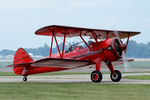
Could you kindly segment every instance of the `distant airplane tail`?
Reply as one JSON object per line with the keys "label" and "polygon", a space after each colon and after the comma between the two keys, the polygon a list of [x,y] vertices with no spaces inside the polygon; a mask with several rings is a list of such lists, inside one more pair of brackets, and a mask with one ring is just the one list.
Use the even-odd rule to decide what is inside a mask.
{"label": "distant airplane tail", "polygon": [[15,74],[20,75],[25,75],[25,73],[27,69],[27,67],[30,67],[30,64],[28,64],[34,60],[30,57],[30,56],[23,48],[19,48],[16,52],[16,53],[14,57],[13,66],[13,70]]}

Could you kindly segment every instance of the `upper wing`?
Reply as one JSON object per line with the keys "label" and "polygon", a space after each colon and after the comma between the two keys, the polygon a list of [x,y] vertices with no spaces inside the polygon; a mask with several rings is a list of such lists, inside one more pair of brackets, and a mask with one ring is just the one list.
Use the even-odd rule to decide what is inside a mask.
{"label": "upper wing", "polygon": [[53,32],[55,35],[55,36],[62,37],[64,37],[64,33],[66,33],[66,36],[69,37],[73,37],[80,36],[80,34],[83,36],[90,36],[90,38],[94,38],[92,34],[92,32],[94,32],[96,36],[100,39],[105,39],[108,33],[109,35],[109,37],[115,37],[116,35],[116,33],[118,33],[120,38],[123,39],[123,38],[127,38],[129,33],[130,35],[130,37],[135,35],[140,34],[140,32],[126,31],[120,31],[112,30],[96,29],[85,28],[73,27],[66,26],[54,25],[50,25],[52,26],[47,26],[40,29],[35,32],[36,35],[41,35],[52,36]]}

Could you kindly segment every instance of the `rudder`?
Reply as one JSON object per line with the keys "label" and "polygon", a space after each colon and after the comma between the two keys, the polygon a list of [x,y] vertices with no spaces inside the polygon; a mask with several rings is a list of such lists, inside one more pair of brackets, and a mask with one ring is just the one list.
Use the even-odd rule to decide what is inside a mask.
{"label": "rudder", "polygon": [[15,53],[13,64],[27,63],[33,61],[33,60],[30,56],[23,48],[19,48],[16,52],[16,55]]}
{"label": "rudder", "polygon": [[24,65],[15,65],[17,64],[28,63],[33,61],[33,60],[30,56],[23,48],[19,48],[16,52],[16,54],[15,54],[13,63],[15,66],[13,68],[14,73],[17,75],[26,75],[26,73],[24,73],[28,70],[27,69],[26,67],[30,65],[26,64],[26,66]]}

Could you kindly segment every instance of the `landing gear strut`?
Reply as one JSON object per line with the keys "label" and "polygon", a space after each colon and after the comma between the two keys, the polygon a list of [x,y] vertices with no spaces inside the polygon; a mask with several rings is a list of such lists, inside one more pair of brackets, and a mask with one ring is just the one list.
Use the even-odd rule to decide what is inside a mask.
{"label": "landing gear strut", "polygon": [[[108,60],[107,59],[106,64],[108,67],[110,71],[111,72],[110,77],[113,82],[119,82],[121,80],[122,76],[120,71],[116,70],[114,70],[112,63]],[[102,78],[102,73],[100,72],[101,64],[101,59],[96,59],[97,61],[96,66],[96,70],[91,73],[91,79],[92,81],[97,83],[100,82],[101,82],[101,81],[103,77]]]}
{"label": "landing gear strut", "polygon": [[102,73],[100,72],[101,66],[101,60],[102,59],[98,58],[96,60],[97,64],[96,62],[96,70],[91,73],[91,80],[94,82],[101,82],[102,78]]}
{"label": "landing gear strut", "polygon": [[24,75],[23,80],[25,83],[27,80],[27,75]]}
{"label": "landing gear strut", "polygon": [[121,80],[122,76],[120,71],[116,70],[115,71],[111,62],[107,61],[106,63],[111,72],[110,77],[113,82],[119,82]]}
{"label": "landing gear strut", "polygon": [[91,80],[94,82],[101,82],[102,78],[102,73],[99,71],[96,70],[92,72],[91,75]]}

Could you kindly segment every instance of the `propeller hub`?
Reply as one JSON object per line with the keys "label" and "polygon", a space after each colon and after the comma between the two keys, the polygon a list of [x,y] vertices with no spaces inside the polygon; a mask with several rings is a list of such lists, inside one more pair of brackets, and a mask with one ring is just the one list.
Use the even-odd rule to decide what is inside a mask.
{"label": "propeller hub", "polygon": [[124,44],[123,43],[119,38],[115,38],[112,45],[113,45],[114,51],[115,51],[114,55],[115,55],[119,58],[121,58],[124,50],[128,47]]}
{"label": "propeller hub", "polygon": [[128,47],[124,44],[122,42],[119,46],[119,50],[120,49],[123,51]]}
{"label": "propeller hub", "polygon": [[[123,57],[124,51],[126,50],[127,46],[122,42],[120,38],[116,37],[113,38],[109,39],[108,38],[105,42],[105,45],[107,45],[107,50],[110,51],[112,56],[106,56],[109,58],[106,58],[112,61],[114,61]],[[105,55],[110,55],[106,52],[107,54]]]}

